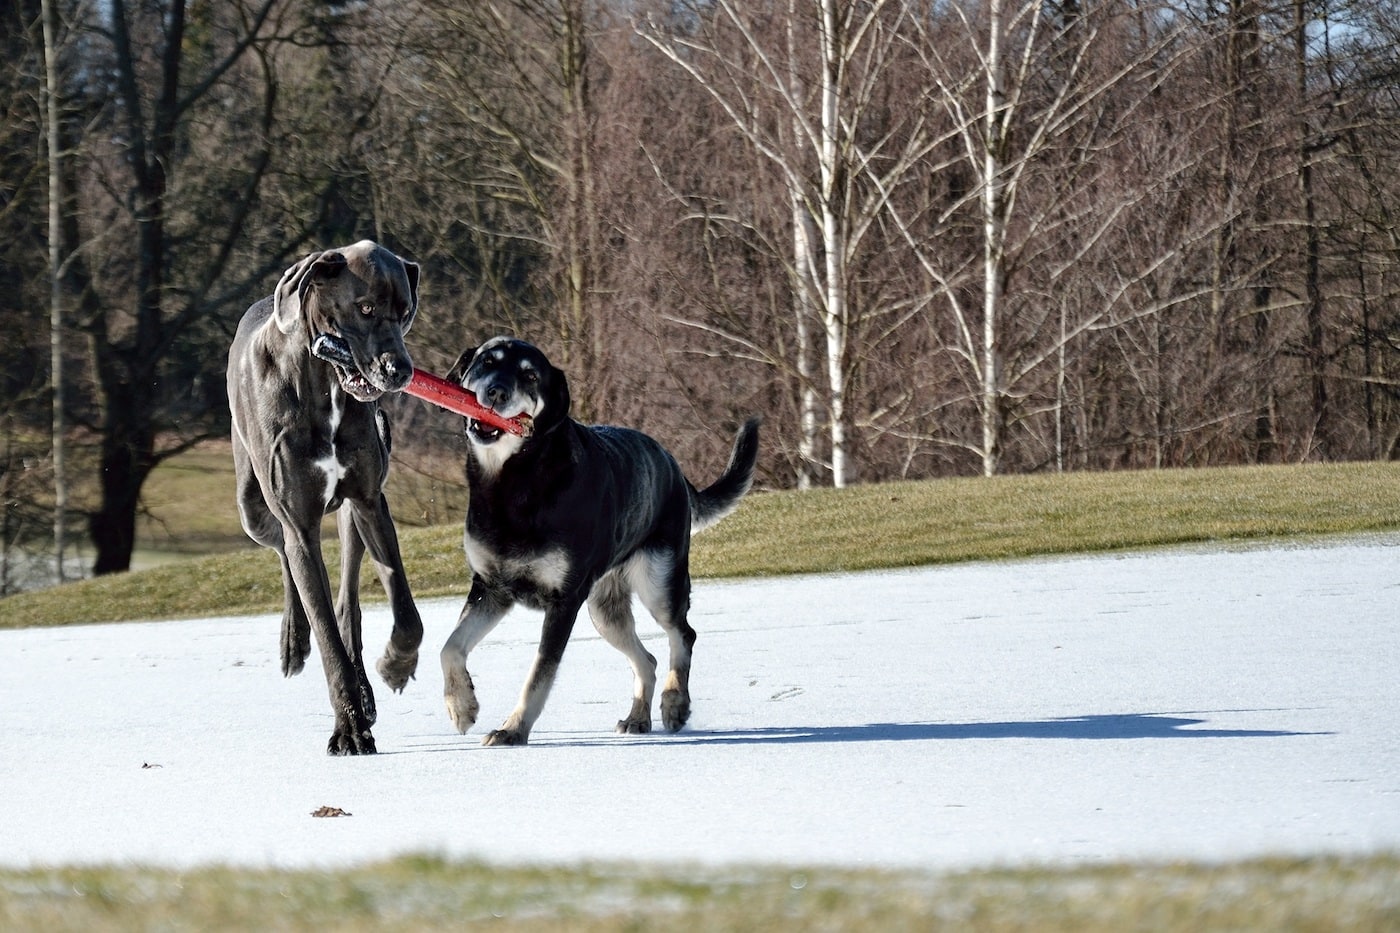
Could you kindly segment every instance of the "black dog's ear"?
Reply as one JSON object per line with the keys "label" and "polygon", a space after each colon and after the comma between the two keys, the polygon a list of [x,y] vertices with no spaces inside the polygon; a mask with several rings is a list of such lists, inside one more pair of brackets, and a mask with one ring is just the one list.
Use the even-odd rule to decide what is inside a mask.
{"label": "black dog's ear", "polygon": [[343,272],[347,265],[345,257],[337,251],[324,251],[310,254],[285,271],[274,292],[273,318],[279,330],[284,334],[291,334],[300,326],[306,294],[314,282],[330,280]]}
{"label": "black dog's ear", "polygon": [[469,367],[477,351],[477,347],[472,347],[462,353],[444,377],[446,381],[459,385],[463,385]]}
{"label": "black dog's ear", "polygon": [[546,394],[546,403],[543,407],[540,417],[536,419],[536,429],[541,432],[546,431],[565,421],[570,416],[571,402],[571,395],[566,374],[561,370],[548,363],[547,377],[544,381],[544,390]]}

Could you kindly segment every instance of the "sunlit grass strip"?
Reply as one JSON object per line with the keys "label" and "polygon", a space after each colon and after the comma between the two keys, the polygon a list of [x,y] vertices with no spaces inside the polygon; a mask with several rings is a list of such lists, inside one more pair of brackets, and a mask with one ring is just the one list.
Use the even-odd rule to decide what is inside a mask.
{"label": "sunlit grass strip", "polygon": [[900,483],[753,496],[736,514],[695,539],[696,574],[718,576],[851,570],[1152,546],[1188,542],[1393,529],[1400,526],[1400,465],[1385,463],[1346,464],[1021,476]]}
{"label": "sunlit grass strip", "polygon": [[947,874],[818,868],[649,866],[509,867],[417,857],[336,872],[203,869],[182,872],[141,868],[76,868],[0,872],[0,925],[8,930],[113,931],[164,929],[387,930],[455,930],[484,922],[501,931],[657,929],[708,931],[836,930],[851,931],[949,930],[1013,931],[1232,930],[1393,930],[1400,926],[1400,861],[1391,855],[1357,859],[1257,860],[1221,865],[1122,865],[1060,869],[988,870]]}
{"label": "sunlit grass strip", "polygon": [[[1022,476],[882,484],[849,488],[751,494],[735,514],[694,540],[692,570],[696,577],[772,575],[890,567],[1155,546],[1167,544],[1400,529],[1400,465],[1389,463],[1342,464]],[[197,559],[0,600],[0,627],[240,614],[281,609],[281,585],[276,556],[268,551],[254,550]],[[464,595],[468,584],[459,523],[400,530],[409,580],[417,596]],[[363,586],[366,602],[383,600],[373,573],[366,570]],[[334,572],[337,552],[328,538],[327,559]]]}

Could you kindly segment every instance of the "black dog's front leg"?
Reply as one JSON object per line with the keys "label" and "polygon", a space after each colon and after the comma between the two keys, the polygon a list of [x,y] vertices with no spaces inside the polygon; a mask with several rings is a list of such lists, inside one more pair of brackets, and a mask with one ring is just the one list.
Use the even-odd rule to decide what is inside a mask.
{"label": "black dog's front leg", "polygon": [[527,745],[529,735],[548,698],[563,654],[582,603],[580,599],[570,598],[552,604],[547,608],[537,656],[526,681],[516,708],[498,729],[491,732],[483,739],[483,746]]}

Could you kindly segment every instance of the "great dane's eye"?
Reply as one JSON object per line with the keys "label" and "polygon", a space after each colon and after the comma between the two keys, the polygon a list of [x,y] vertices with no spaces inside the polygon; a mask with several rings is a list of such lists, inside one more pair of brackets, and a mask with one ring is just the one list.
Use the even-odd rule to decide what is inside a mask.
{"label": "great dane's eye", "polygon": [[359,309],[362,314],[366,316],[371,316],[374,314],[375,308],[373,304],[368,302],[364,302],[359,305]]}

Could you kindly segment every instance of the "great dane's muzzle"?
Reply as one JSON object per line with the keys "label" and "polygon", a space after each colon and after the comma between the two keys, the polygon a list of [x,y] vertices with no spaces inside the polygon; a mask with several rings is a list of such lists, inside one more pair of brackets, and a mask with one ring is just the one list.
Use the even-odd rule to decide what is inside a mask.
{"label": "great dane's muzzle", "polygon": [[414,367],[404,348],[383,352],[361,361],[344,340],[336,340],[334,345],[344,351],[330,356],[317,354],[331,363],[343,389],[354,398],[362,402],[374,401],[386,393],[403,391],[409,384],[413,376]]}

